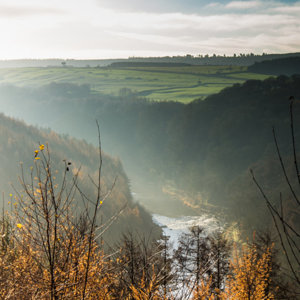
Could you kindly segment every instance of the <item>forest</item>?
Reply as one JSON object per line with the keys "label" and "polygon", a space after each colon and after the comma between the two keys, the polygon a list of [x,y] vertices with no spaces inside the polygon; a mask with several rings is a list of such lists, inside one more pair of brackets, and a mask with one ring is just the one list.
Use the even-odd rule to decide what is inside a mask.
{"label": "forest", "polygon": [[[232,83],[218,92],[184,103],[176,101],[154,101],[125,87],[120,89],[118,94],[102,92],[83,82],[73,82],[67,78],[62,81],[46,78],[43,69],[28,70],[27,76],[34,76],[25,84],[21,84],[25,69],[0,72],[12,80],[0,86],[0,137],[1,189],[3,196],[3,209],[0,225],[1,236],[0,243],[0,297],[4,299],[227,299],[299,299],[299,192],[298,151],[300,144],[300,75],[296,75],[298,57],[258,62],[242,72],[264,77],[245,78]],[[218,219],[218,227],[213,230],[195,224],[180,234],[175,245],[153,218],[153,213],[171,217],[207,214]],[[188,62],[179,60],[173,67],[169,61],[145,62],[117,62],[109,68],[125,68],[124,72],[139,68],[160,70],[180,69],[184,78]],[[99,68],[86,67],[82,69],[70,68],[67,72],[87,78],[97,73]],[[208,67],[205,77],[210,78],[217,73]],[[218,76],[226,76],[227,67],[218,69]],[[291,62],[281,76],[275,71]],[[192,67],[197,76],[205,70]]]}
{"label": "forest", "polygon": [[[271,175],[262,179],[269,178],[268,185],[275,195],[277,185],[272,175],[278,172],[276,164],[276,154],[272,134],[272,126],[276,129],[283,153],[288,157],[291,152],[289,140],[289,95],[299,98],[299,75],[290,77],[282,76],[261,81],[254,80],[225,89],[218,94],[207,97],[204,101],[198,100],[186,105],[175,102],[150,102],[133,96],[129,94],[122,97],[111,97],[94,95],[88,88],[71,84],[51,84],[37,89],[19,88],[12,86],[4,86],[0,89],[4,99],[9,99],[9,105],[5,104],[5,108],[9,114],[19,111],[24,119],[30,120],[34,124],[42,124],[55,130],[95,142],[94,122],[83,123],[78,120],[98,119],[101,127],[103,144],[108,153],[119,156],[126,167],[127,172],[137,164],[141,172],[157,178],[164,185],[172,185],[187,192],[197,203],[197,198],[221,208],[226,207],[231,214],[244,221],[251,217],[251,211],[256,214],[259,206],[261,214],[265,214],[264,202],[257,196],[257,191],[249,178],[249,168],[257,169],[257,177],[262,172]],[[266,218],[256,217],[255,221],[249,220],[248,224],[265,226],[264,222],[269,222]],[[295,116],[299,116],[299,106],[295,104]],[[47,115],[38,114],[37,111],[47,111]],[[300,119],[295,117],[296,127]],[[299,132],[295,131],[297,141]],[[236,203],[242,203],[241,207]]]}
{"label": "forest", "polygon": [[277,75],[277,76],[282,74],[291,75],[295,74],[295,70],[299,70],[300,64],[300,58],[298,57],[291,57],[287,58],[283,58],[279,59],[257,62],[254,64],[248,67],[248,71],[253,72],[267,74]]}
{"label": "forest", "polygon": [[[62,185],[64,172],[68,169],[66,176],[73,176],[75,173],[81,180],[80,190],[90,197],[96,197],[97,191],[93,189],[93,185],[89,177],[94,178],[97,173],[97,164],[98,156],[95,147],[82,140],[77,140],[73,138],[65,136],[61,136],[50,130],[42,131],[33,126],[29,126],[22,122],[0,115],[1,133],[0,131],[1,151],[1,190],[3,194],[3,209],[13,211],[14,205],[17,206],[18,198],[24,191],[22,186],[19,181],[23,174],[27,173],[26,181],[31,180],[30,176],[34,169],[37,168],[40,162],[34,158],[34,151],[39,147],[39,143],[44,143],[45,147],[47,142],[47,151],[51,152],[51,162],[55,179],[58,185]],[[102,158],[103,162],[102,166],[103,172],[102,189],[103,194],[108,193],[112,186],[114,187],[107,197],[107,201],[99,214],[99,218],[102,220],[103,224],[107,222],[122,210],[123,212],[116,222],[110,226],[105,236],[108,246],[128,231],[138,228],[139,234],[144,234],[150,230],[153,230],[153,237],[159,237],[160,233],[160,229],[153,223],[150,215],[137,203],[132,198],[128,182],[128,178],[124,171],[120,159],[112,157],[103,153]],[[80,204],[80,195],[75,196],[73,205],[83,208],[85,204]],[[66,161],[69,165],[65,166]],[[123,231],[119,229],[123,227]],[[94,132],[96,136],[96,130]]]}

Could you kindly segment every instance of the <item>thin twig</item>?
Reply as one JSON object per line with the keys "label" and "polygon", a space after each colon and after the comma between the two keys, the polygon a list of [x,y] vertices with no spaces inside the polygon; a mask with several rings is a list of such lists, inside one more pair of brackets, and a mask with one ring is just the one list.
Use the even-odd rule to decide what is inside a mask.
{"label": "thin twig", "polygon": [[284,163],[283,162],[281,154],[279,148],[275,131],[275,129],[273,126],[273,136],[277,152],[279,161],[280,161],[281,167],[284,174],[284,176],[292,194],[294,197],[299,206],[300,204],[300,202],[295,192],[287,175]]}
{"label": "thin twig", "polygon": [[294,97],[293,99],[292,97],[290,104],[290,121],[291,131],[292,143],[293,151],[294,163],[296,172],[296,176],[299,184],[300,186],[300,175],[299,171],[297,158],[296,151],[295,139],[294,130],[293,112]]}

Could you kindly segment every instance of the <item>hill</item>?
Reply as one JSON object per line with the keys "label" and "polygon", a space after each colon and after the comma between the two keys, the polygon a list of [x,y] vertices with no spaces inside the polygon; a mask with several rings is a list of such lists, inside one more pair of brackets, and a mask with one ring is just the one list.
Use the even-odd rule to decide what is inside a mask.
{"label": "hill", "polygon": [[[9,118],[1,114],[0,117],[0,179],[1,177],[0,188],[5,195],[3,205],[9,210],[12,204],[14,196],[18,192],[22,193],[18,178],[21,174],[20,161],[26,178],[30,175],[30,168],[36,164],[40,164],[40,160],[34,160],[34,150],[39,147],[39,143],[49,145],[52,164],[52,169],[57,171],[56,178],[58,185],[62,184],[62,175],[65,169],[64,160],[71,162],[70,169],[67,180],[72,181],[72,177],[80,168],[79,183],[80,189],[90,197],[95,200],[97,191],[88,177],[97,178],[98,163],[99,159],[98,149],[82,140],[77,140],[73,138],[65,136],[61,136],[50,130],[40,130],[35,127],[26,125],[25,123]],[[127,177],[124,171],[120,160],[103,154],[102,176],[101,183],[101,192],[103,195],[113,187],[110,195],[103,204],[100,211],[98,223],[105,224],[111,217],[115,215],[125,206],[124,211],[109,228],[108,232],[104,235],[104,240],[109,243],[117,241],[122,234],[131,231],[147,235],[153,231],[153,237],[157,237],[160,232],[159,228],[152,223],[152,218],[141,206],[134,202],[131,195]],[[75,209],[74,213],[78,213],[83,207],[80,194],[78,191],[75,197]],[[115,185],[112,183],[116,180]]]}
{"label": "hill", "polygon": [[109,67],[117,68],[132,67],[183,67],[190,66],[190,64],[184,63],[175,63],[169,62],[171,63],[165,62],[139,62],[129,61],[127,62],[115,62],[110,64]]}
{"label": "hill", "polygon": [[204,97],[218,92],[224,88],[237,83],[242,83],[249,79],[264,79],[268,77],[267,75],[248,72],[246,67],[238,66],[202,66],[171,63],[129,62],[115,63],[111,67],[95,68],[88,67],[82,68],[55,67],[47,68],[18,68],[0,69],[0,84],[5,85],[12,84],[20,87],[39,88],[44,85],[52,85],[54,92],[56,84],[69,90],[70,95],[75,92],[70,91],[67,84],[80,85],[82,89],[90,90],[90,93],[116,97],[129,95],[140,98],[145,98],[152,101],[178,101],[186,103],[190,102],[200,97]]}
{"label": "hill", "polygon": [[267,61],[257,62],[251,66],[248,67],[248,71],[251,72],[264,74],[277,75],[287,75],[300,74],[300,57],[291,57],[287,58],[284,58],[268,60]]}

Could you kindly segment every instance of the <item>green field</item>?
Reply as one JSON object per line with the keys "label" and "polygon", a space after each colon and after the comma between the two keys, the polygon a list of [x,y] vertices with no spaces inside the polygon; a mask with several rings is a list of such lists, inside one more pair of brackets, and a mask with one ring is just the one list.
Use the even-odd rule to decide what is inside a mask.
{"label": "green field", "polygon": [[246,67],[234,66],[187,66],[179,67],[177,66],[171,67],[145,66],[147,67],[129,67],[115,68],[111,67],[101,68],[85,68],[59,67],[0,69],[0,84],[13,84],[19,86],[27,86],[36,87],[53,82],[66,82],[80,84],[89,84],[92,90],[96,93],[115,95],[121,94],[124,88],[129,89],[136,95],[156,101],[178,101],[187,103],[197,98],[206,96],[218,92],[224,88],[232,85],[236,83],[242,83],[248,79],[257,79],[261,80],[270,77],[267,75],[248,73]]}

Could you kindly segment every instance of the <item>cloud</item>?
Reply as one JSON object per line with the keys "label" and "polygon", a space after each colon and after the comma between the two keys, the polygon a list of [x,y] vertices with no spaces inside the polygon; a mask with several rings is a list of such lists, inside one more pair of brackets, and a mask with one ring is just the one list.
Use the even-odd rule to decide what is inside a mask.
{"label": "cloud", "polygon": [[0,16],[5,18],[29,16],[51,14],[60,14],[64,12],[60,9],[47,7],[27,6],[18,6],[0,5]]}
{"label": "cloud", "polygon": [[220,3],[216,2],[212,2],[208,4],[204,7],[207,8],[213,8],[220,7],[223,5]]}
{"label": "cloud", "polygon": [[[201,54],[211,53],[222,54],[228,54],[250,52],[258,53],[267,52],[295,52],[300,50],[300,33],[299,2],[290,4],[269,0],[219,2],[184,0],[191,7],[182,11],[176,8],[183,4],[183,0],[174,0],[172,9],[167,7],[171,0],[159,1],[118,0],[112,1],[114,5],[118,4],[122,7],[133,3],[137,9],[109,9],[99,5],[99,0],[88,0],[76,3],[72,0],[51,0],[51,8],[41,7],[40,0],[31,0],[30,6],[16,6],[17,0],[10,0],[11,5],[0,6],[0,27],[7,29],[0,32],[0,37],[2,44],[0,51],[0,58],[25,57],[55,57],[88,58],[138,56],[156,55]],[[196,2],[206,4],[201,7],[201,11],[191,9]],[[156,6],[162,2],[162,10],[155,10]],[[150,9],[142,10],[143,6]],[[3,11],[1,8],[11,8]]]}
{"label": "cloud", "polygon": [[112,9],[116,11],[131,12],[167,13],[171,13],[175,12],[205,14],[213,12],[212,9],[216,9],[217,14],[223,9],[238,10],[254,9],[262,7],[266,7],[283,4],[291,5],[289,4],[299,2],[299,0],[228,0],[159,0],[153,0],[149,1],[143,0],[95,0],[100,7]]}
{"label": "cloud", "polygon": [[271,11],[275,13],[290,14],[297,14],[299,17],[300,11],[300,3],[296,3],[293,5],[281,5],[271,8]]}
{"label": "cloud", "polygon": [[207,0],[156,0],[147,1],[139,0],[97,0],[98,4],[103,7],[110,8],[118,11],[137,12],[151,12],[160,13],[183,12],[188,13],[197,12],[201,12],[202,8],[207,5]]}
{"label": "cloud", "polygon": [[107,49],[112,46],[112,41],[114,41],[114,49],[119,45],[123,49],[137,55],[147,55],[154,52],[158,55],[170,55],[190,53],[194,54],[205,53],[228,54],[250,52],[258,53],[267,52],[282,52],[286,51],[293,52],[299,51],[300,47],[300,20],[295,16],[287,14],[286,15],[278,14],[258,13],[244,14],[241,18],[240,14],[224,14],[203,16],[195,14],[173,13],[162,14],[150,13],[126,13],[124,12],[115,14],[114,22],[104,23],[99,17],[99,21],[94,23],[94,27],[105,30],[105,35],[113,37],[107,44],[104,37],[102,43],[102,48]]}
{"label": "cloud", "polygon": [[248,9],[257,8],[261,6],[263,4],[259,1],[231,1],[233,2],[229,2],[225,7],[228,9]]}

